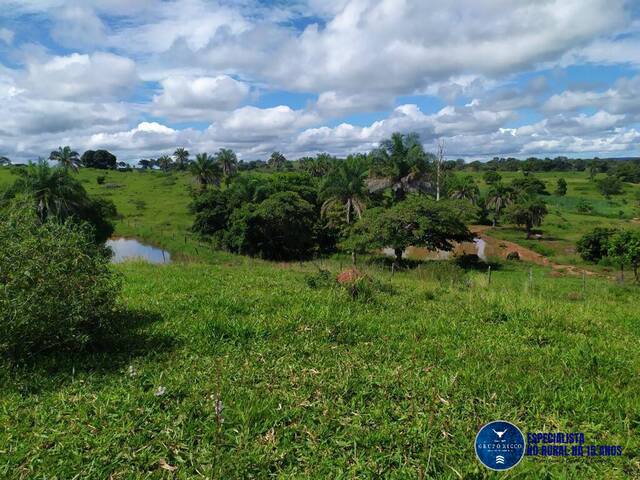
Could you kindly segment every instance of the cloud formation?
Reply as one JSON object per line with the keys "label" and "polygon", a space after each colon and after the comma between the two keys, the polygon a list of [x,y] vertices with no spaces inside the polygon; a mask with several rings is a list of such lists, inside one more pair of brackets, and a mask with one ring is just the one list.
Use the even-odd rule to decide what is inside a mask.
{"label": "cloud formation", "polygon": [[[447,2],[416,0],[303,0],[285,5],[254,0],[235,2],[224,0],[87,0],[79,3],[60,0],[5,0],[0,31],[0,94],[5,114],[0,120],[0,154],[24,160],[42,154],[62,143],[79,148],[111,148],[125,160],[160,155],[182,144],[193,150],[236,149],[242,158],[257,158],[277,149],[293,156],[326,151],[339,154],[368,150],[395,131],[419,131],[427,147],[437,138],[446,138],[451,155],[479,158],[492,155],[637,153],[640,106],[640,24],[627,0],[558,0],[514,2],[510,0],[454,0]],[[600,83],[585,85],[593,76]]]}

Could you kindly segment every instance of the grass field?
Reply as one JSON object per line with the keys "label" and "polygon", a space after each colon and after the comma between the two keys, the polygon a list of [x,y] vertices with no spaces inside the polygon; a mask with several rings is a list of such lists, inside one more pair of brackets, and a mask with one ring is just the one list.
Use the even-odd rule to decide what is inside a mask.
{"label": "grass field", "polygon": [[[555,262],[585,266],[591,269],[598,270],[596,266],[586,264],[575,252],[575,244],[582,236],[597,227],[622,227],[629,226],[633,219],[640,217],[640,186],[626,183],[622,194],[607,199],[599,192],[595,183],[589,179],[588,172],[547,172],[531,174],[544,182],[550,195],[544,197],[549,212],[540,228],[544,238],[540,240],[527,240],[525,235],[520,229],[504,226],[490,230],[492,236],[518,243],[546,256]],[[564,178],[567,182],[568,190],[565,196],[554,195],[558,178]],[[512,179],[523,176],[521,172],[499,172],[503,178],[503,182],[508,184]],[[579,202],[586,202],[594,209],[589,213],[582,213],[578,208]],[[473,173],[483,192],[489,187],[483,182],[481,173]],[[604,178],[605,174],[599,174],[596,178]]]}
{"label": "grass field", "polygon": [[[341,257],[306,263],[270,263],[212,251],[186,234],[189,226],[187,176],[152,172],[108,173],[105,185],[97,185],[95,170],[79,173],[89,192],[111,197],[124,217],[117,223],[117,234],[142,238],[166,248],[185,261],[162,266],[131,262],[113,267],[125,278],[119,313],[131,328],[84,353],[49,354],[18,364],[2,364],[0,371],[0,478],[496,478],[640,478],[640,313],[635,285],[620,286],[603,278],[553,277],[547,268],[530,265],[509,262],[495,267],[490,285],[485,271],[462,270],[447,262],[428,262],[415,269],[392,273],[374,258],[363,268],[374,281],[355,298],[343,288],[323,280],[320,267],[335,275],[341,270]],[[493,474],[476,461],[472,443],[480,426],[495,419],[511,420],[525,432],[584,432],[588,444],[623,445],[623,457],[586,459],[528,458],[508,474]],[[560,217],[549,216],[542,229],[557,241],[570,244],[589,223],[606,218],[571,213],[571,200],[584,194],[597,199],[585,175],[562,174],[569,183],[569,194],[555,206],[572,225],[567,231],[559,227]],[[504,228],[494,234],[521,240],[525,234]],[[7,169],[0,169],[0,185],[10,180]],[[606,217],[614,225],[630,221]],[[634,216],[632,205],[627,204],[628,219]],[[631,203],[631,186],[625,196]],[[220,415],[217,400],[225,407]]]}

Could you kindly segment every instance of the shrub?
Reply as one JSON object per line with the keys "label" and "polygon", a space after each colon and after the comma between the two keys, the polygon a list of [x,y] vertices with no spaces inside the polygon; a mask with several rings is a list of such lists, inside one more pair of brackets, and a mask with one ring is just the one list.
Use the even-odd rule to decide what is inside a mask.
{"label": "shrub", "polygon": [[608,176],[604,178],[597,181],[597,185],[600,192],[608,199],[611,195],[617,195],[622,193],[623,186],[623,182],[619,178],[612,176]]}
{"label": "shrub", "polygon": [[583,213],[592,213],[593,211],[593,206],[587,200],[583,199],[581,199],[578,203],[576,208],[578,212]]}
{"label": "shrub", "polygon": [[0,328],[0,350],[14,354],[35,353],[42,350],[59,347],[79,347],[109,329],[116,297],[120,288],[120,282],[109,267],[110,249],[95,244],[89,227],[68,221],[60,222],[48,220],[42,223],[33,210],[25,205],[18,205],[0,212]]}
{"label": "shrub", "polygon": [[101,175],[96,178],[96,180],[98,185],[103,185],[105,183],[106,179],[106,177],[102,175]]}
{"label": "shrub", "polygon": [[612,236],[617,231],[614,229],[597,227],[591,232],[584,235],[577,243],[576,248],[577,252],[584,260],[592,262],[597,262],[607,255],[609,242]]}

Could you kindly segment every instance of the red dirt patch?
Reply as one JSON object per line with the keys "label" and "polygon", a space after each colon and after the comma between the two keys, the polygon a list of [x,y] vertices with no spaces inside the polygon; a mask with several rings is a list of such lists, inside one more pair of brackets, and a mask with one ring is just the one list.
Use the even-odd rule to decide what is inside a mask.
{"label": "red dirt patch", "polygon": [[347,283],[351,283],[365,276],[362,272],[355,268],[351,268],[343,271],[338,275],[336,279],[338,283],[343,284]]}

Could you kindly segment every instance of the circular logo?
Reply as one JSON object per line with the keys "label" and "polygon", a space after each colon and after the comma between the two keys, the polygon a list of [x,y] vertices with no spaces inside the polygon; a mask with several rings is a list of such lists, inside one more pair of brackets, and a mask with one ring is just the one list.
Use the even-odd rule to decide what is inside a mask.
{"label": "circular logo", "polygon": [[525,449],[525,441],[524,436],[517,426],[507,421],[498,420],[489,423],[483,426],[478,433],[475,440],[475,451],[478,458],[483,465],[490,469],[498,471],[503,471],[512,468],[520,462],[524,455]]}

